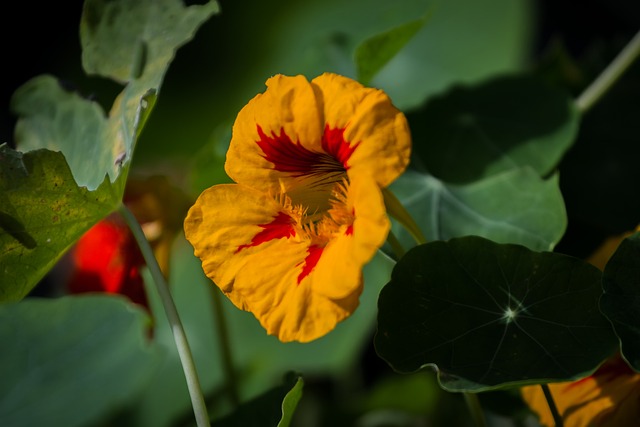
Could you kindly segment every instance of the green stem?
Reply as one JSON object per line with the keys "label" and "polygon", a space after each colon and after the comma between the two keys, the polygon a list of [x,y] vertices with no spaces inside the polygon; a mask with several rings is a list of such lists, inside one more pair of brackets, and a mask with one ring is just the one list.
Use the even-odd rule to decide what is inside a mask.
{"label": "green stem", "polygon": [[640,30],[607,67],[576,100],[575,102],[579,110],[584,113],[590,109],[610,88],[640,55]]}
{"label": "green stem", "polygon": [[422,244],[426,243],[426,239],[421,230],[411,215],[406,210],[402,204],[392,192],[387,188],[383,188],[382,190],[385,206],[388,212],[411,234],[417,244]]}
{"label": "green stem", "polygon": [[464,393],[465,401],[470,411],[475,424],[478,427],[486,427],[486,422],[482,408],[478,398],[477,394],[473,393]]}
{"label": "green stem", "polygon": [[225,388],[234,407],[238,407],[240,403],[239,393],[236,386],[237,380],[235,368],[233,362],[227,324],[220,292],[216,287],[210,286],[216,319],[216,323],[222,356],[223,367],[226,380],[226,386]]}
{"label": "green stem", "polygon": [[548,405],[555,423],[555,427],[563,427],[563,420],[558,410],[548,385],[544,384],[540,384],[541,387]]}
{"label": "green stem", "polygon": [[404,248],[399,240],[395,234],[390,230],[387,237],[387,240],[394,252],[398,258],[398,259],[403,257],[406,252]]}
{"label": "green stem", "polygon": [[132,232],[138,244],[157,289],[170,325],[184,372],[196,420],[198,427],[209,427],[210,423],[208,413],[202,392],[187,338],[175,305],[167,284],[151,248],[138,221],[126,206],[120,204],[119,211],[124,218]]}

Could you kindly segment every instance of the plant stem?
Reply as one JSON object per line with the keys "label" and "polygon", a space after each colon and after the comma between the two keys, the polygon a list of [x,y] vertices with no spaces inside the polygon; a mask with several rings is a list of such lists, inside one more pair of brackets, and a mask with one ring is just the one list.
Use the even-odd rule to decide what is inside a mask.
{"label": "plant stem", "polygon": [[209,427],[210,423],[208,413],[186,335],[167,284],[147,239],[140,225],[133,214],[125,205],[121,204],[119,210],[132,232],[138,244],[157,289],[170,325],[184,372],[196,420],[198,427]]}
{"label": "plant stem", "polygon": [[476,393],[464,393],[465,401],[470,411],[475,424],[478,427],[486,427],[486,423],[482,408]]}
{"label": "plant stem", "polygon": [[563,427],[563,420],[558,410],[552,395],[549,388],[547,384],[540,384],[541,387],[548,405],[555,423],[555,427]]}
{"label": "plant stem", "polygon": [[417,244],[422,244],[426,243],[426,239],[423,234],[420,228],[415,221],[395,195],[387,188],[383,188],[382,190],[385,206],[387,210],[412,236]]}
{"label": "plant stem", "polygon": [[584,113],[590,109],[610,88],[628,68],[640,54],[640,30],[629,42],[610,64],[606,68],[576,100],[575,102],[579,110]]}
{"label": "plant stem", "polygon": [[398,259],[403,257],[406,252],[403,247],[401,243],[395,234],[390,230],[387,237],[387,240],[394,252],[398,258]]}
{"label": "plant stem", "polygon": [[213,286],[210,286],[216,319],[216,323],[221,351],[223,366],[226,382],[226,390],[233,406],[238,407],[240,403],[239,393],[236,386],[237,382],[236,372],[234,367],[226,319],[219,289]]}

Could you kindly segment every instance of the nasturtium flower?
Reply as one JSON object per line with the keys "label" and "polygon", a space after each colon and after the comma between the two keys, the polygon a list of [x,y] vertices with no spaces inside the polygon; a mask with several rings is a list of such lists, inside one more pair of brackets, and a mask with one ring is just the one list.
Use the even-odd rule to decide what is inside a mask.
{"label": "nasturtium flower", "polygon": [[252,312],[270,335],[275,335],[282,341],[310,341],[325,335],[357,308],[362,288],[362,269],[384,242],[390,227],[381,191],[404,171],[409,161],[411,142],[406,118],[381,90],[365,87],[353,80],[335,74],[325,73],[309,82],[304,76],[275,75],[266,82],[267,90],[253,98],[239,113],[235,122],[225,165],[226,172],[235,183],[216,185],[204,191],[191,208],[184,223],[185,233],[202,262],[203,270],[238,308]]}

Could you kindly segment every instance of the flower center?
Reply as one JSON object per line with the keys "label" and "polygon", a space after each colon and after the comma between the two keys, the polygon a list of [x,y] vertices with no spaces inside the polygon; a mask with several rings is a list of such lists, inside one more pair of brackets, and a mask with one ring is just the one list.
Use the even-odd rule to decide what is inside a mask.
{"label": "flower center", "polygon": [[293,203],[289,193],[283,188],[277,200],[287,214],[293,219],[295,234],[300,240],[310,240],[311,246],[323,247],[338,234],[350,233],[354,218],[354,209],[350,205],[348,197],[349,182],[344,177],[341,181],[335,182],[329,195],[322,194],[327,201],[329,208],[322,210],[315,208],[312,212],[310,206],[316,206],[315,202],[308,206]]}

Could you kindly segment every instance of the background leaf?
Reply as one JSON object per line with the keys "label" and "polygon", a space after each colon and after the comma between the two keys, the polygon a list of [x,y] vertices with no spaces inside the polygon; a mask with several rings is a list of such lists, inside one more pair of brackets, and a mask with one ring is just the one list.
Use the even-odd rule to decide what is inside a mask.
{"label": "background leaf", "polygon": [[[179,0],[167,0],[163,2],[89,1],[85,3],[81,25],[82,44],[86,53],[83,57],[86,69],[125,82],[131,80],[114,102],[108,118],[97,104],[66,90],[51,76],[40,76],[26,83],[14,95],[11,103],[15,113],[22,115],[16,125],[17,148],[29,151],[46,148],[51,152],[37,151],[23,159],[27,164],[22,173],[11,172],[3,173],[0,198],[4,201],[0,215],[0,260],[8,265],[0,273],[1,283],[0,300],[16,300],[26,296],[37,283],[73,243],[96,222],[114,210],[122,199],[135,143],[155,103],[156,93],[177,48],[190,39],[199,25],[218,9],[216,3],[185,9]],[[0,162],[9,162],[8,167],[14,168],[18,154],[2,154]]]}
{"label": "background leaf", "polygon": [[477,82],[499,73],[521,70],[525,64],[527,45],[531,32],[531,2],[527,0],[497,0],[481,5],[471,0],[450,0],[446,2],[419,0],[392,2],[381,0],[357,0],[346,2],[339,0],[282,1],[275,6],[256,0],[249,0],[242,3],[230,1],[222,5],[222,13],[198,32],[197,38],[183,49],[167,75],[162,94],[164,101],[155,111],[137,149],[140,165],[152,164],[159,159],[169,159],[180,168],[189,168],[195,152],[217,136],[229,132],[236,114],[253,96],[264,91],[264,81],[276,72],[291,75],[302,74],[311,78],[328,71],[356,78],[354,54],[357,47],[366,40],[422,16],[426,10],[432,11],[429,21],[391,61],[371,80],[373,85],[387,91],[397,106],[407,110],[421,105],[428,97],[447,89],[452,84]]}
{"label": "background leaf", "polygon": [[0,347],[4,349],[0,354],[0,425],[6,426],[45,425],[70,427],[91,425],[131,404],[144,387],[159,359],[158,347],[150,346],[146,337],[149,319],[145,313],[121,297],[92,295],[68,297],[57,299],[29,299],[21,302],[0,305]]}
{"label": "background leaf", "polygon": [[114,103],[109,120],[109,133],[106,139],[108,145],[122,139],[123,150],[117,152],[120,157],[124,151],[126,161],[131,159],[134,145],[138,132],[140,100],[150,89],[159,92],[166,72],[178,48],[190,40],[199,26],[218,10],[217,2],[212,1],[202,5],[185,6],[181,0],[149,0],[132,2],[124,0],[109,1],[99,0],[87,0],[84,4],[80,28],[83,66],[87,73],[100,75],[127,84]]}
{"label": "background leaf", "polygon": [[371,79],[378,73],[380,69],[390,61],[422,27],[428,18],[426,17],[411,21],[374,36],[361,43],[355,50],[355,62],[357,70],[358,81],[367,87],[370,83]]}
{"label": "background leaf", "polygon": [[624,239],[605,267],[603,278],[603,288],[604,292],[601,298],[600,306],[604,314],[612,323],[616,333],[621,340],[621,350],[624,357],[636,371],[640,371],[640,293],[637,288],[640,281],[640,233],[637,232],[628,238]]}
{"label": "background leaf", "polygon": [[302,396],[303,383],[303,378],[294,374],[286,377],[283,385],[274,388],[241,405],[235,412],[224,418],[213,422],[212,427],[288,427],[298,402]]}
{"label": "background leaf", "polygon": [[378,329],[375,339],[377,353],[399,372],[413,372],[427,365],[437,367],[443,388],[453,391],[481,391],[508,385],[517,385],[575,379],[593,372],[601,362],[615,350],[616,340],[609,323],[598,310],[601,274],[598,269],[578,259],[550,252],[536,253],[518,245],[501,245],[479,237],[470,236],[443,242],[434,242],[411,249],[398,263],[394,269],[391,282],[381,291],[379,302]]}
{"label": "background leaf", "polygon": [[14,93],[11,107],[14,113],[20,117],[15,127],[15,137],[19,144],[19,149],[24,152],[44,148],[65,153],[70,168],[78,185],[94,191],[104,180],[109,173],[111,182],[115,180],[122,165],[115,163],[116,156],[125,148],[117,146],[116,141],[100,144],[96,142],[104,139],[107,123],[104,113],[100,105],[83,97],[79,94],[62,87],[55,77],[48,75],[42,75],[27,82]]}
{"label": "background leaf", "polygon": [[524,166],[530,166],[541,176],[547,176],[560,161],[577,136],[579,116],[572,99],[564,91],[529,76],[512,76],[494,79],[475,86],[457,86],[443,95],[432,99],[420,110],[409,115],[414,146],[414,155],[423,167],[436,177],[449,183],[468,183]]}
{"label": "background leaf", "polygon": [[[558,176],[554,175],[545,180],[530,168],[523,168],[504,172],[479,181],[464,185],[448,184],[429,174],[409,170],[389,187],[412,216],[425,234],[427,241],[442,240],[469,235],[478,235],[500,243],[518,243],[535,250],[551,250],[562,236],[567,222],[562,196],[558,187]],[[394,222],[393,230],[405,247],[411,247],[415,244],[409,234],[398,224]]]}
{"label": "background leaf", "polygon": [[73,243],[95,223],[115,209],[120,198],[106,177],[103,184],[94,191],[77,187],[62,153],[45,150],[37,150],[22,154],[2,144],[0,150],[0,266],[0,301],[16,301],[24,298]]}

